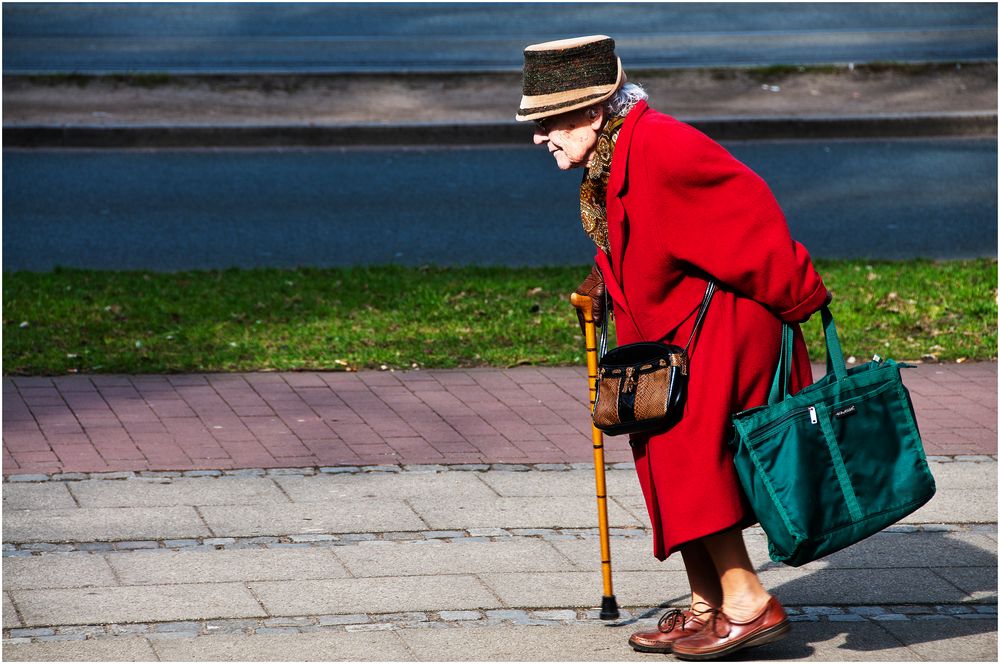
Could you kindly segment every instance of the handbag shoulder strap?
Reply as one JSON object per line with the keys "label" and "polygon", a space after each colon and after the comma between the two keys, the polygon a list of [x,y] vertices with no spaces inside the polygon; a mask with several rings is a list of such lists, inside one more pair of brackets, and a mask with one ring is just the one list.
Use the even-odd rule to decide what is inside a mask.
{"label": "handbag shoulder strap", "polygon": [[[695,324],[687,343],[683,349],[686,355],[695,339],[705,317],[709,304],[717,288],[715,281],[709,281],[701,304],[696,319]],[[605,288],[604,301],[605,305],[601,328],[601,334],[599,342],[598,355],[599,360],[604,356],[607,351],[607,332],[609,313],[609,303],[606,290]]]}
{"label": "handbag shoulder strap", "polygon": [[688,354],[691,346],[696,337],[707,312],[708,307],[716,289],[716,285],[714,281],[709,282],[702,300],[693,329],[687,343],[684,348],[685,354]]}

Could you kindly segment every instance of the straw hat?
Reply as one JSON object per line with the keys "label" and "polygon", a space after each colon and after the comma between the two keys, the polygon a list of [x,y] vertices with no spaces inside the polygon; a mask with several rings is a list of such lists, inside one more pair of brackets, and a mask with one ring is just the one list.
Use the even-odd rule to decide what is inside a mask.
{"label": "straw hat", "polygon": [[615,56],[615,40],[603,35],[592,35],[530,45],[524,51],[523,94],[516,120],[526,121],[559,114],[594,104],[609,98],[625,80],[620,58]]}

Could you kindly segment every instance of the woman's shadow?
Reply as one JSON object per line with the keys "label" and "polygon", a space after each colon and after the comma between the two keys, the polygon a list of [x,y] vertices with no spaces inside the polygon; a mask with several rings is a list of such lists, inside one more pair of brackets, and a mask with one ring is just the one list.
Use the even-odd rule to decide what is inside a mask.
{"label": "woman's shadow", "polygon": [[[769,560],[756,567],[764,584],[784,604],[797,610],[790,635],[780,642],[735,653],[721,661],[736,661],[815,658],[826,660],[866,659],[850,654],[883,651],[881,659],[905,660],[926,659],[979,659],[993,661],[996,651],[995,638],[987,648],[980,637],[975,645],[963,648],[937,643],[950,639],[997,632],[997,558],[994,526],[992,532],[968,530],[949,531],[883,532],[834,554],[796,569]],[[680,606],[687,598],[678,597],[662,602],[661,607]],[[993,613],[981,613],[974,607],[993,606]],[[644,614],[636,618],[654,617],[659,609]]]}

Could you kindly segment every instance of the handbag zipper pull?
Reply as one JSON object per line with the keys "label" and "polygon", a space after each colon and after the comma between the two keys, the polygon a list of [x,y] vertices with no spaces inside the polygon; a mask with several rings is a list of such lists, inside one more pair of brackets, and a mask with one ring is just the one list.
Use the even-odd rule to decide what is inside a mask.
{"label": "handbag zipper pull", "polygon": [[626,368],[625,376],[622,388],[622,393],[630,393],[634,390],[636,385],[635,372],[635,367],[630,366]]}
{"label": "handbag zipper pull", "polygon": [[818,424],[818,418],[816,409],[811,405],[808,409],[810,417],[811,424]]}

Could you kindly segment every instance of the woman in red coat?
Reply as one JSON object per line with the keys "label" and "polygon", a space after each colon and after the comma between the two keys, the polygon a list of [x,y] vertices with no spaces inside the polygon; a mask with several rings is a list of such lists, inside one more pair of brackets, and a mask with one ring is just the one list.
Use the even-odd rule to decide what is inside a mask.
{"label": "woman in red coat", "polygon": [[[764,181],[705,134],[647,106],[642,88],[627,83],[610,37],[593,36],[532,45],[525,50],[524,94],[517,120],[536,120],[535,143],[546,146],[560,169],[582,168],[581,212],[584,228],[598,248],[592,273],[577,291],[601,302],[605,287],[613,303],[619,344],[655,340],[684,346],[710,279],[718,285],[691,353],[688,392],[682,416],[670,429],[653,434],[634,434],[630,440],[653,531],[653,555],[660,560],[680,551],[692,590],[690,607],[667,611],[654,632],[632,634],[629,642],[637,651],[673,653],[684,659],[710,659],[781,638],[790,627],[782,606],[762,586],[747,555],[741,529],[757,521],[740,487],[729,446],[732,413],[765,403],[776,365],[782,323],[801,323],[831,299],[806,250],[791,238],[784,216]],[[795,325],[793,392],[813,382],[808,357],[799,327]]]}

